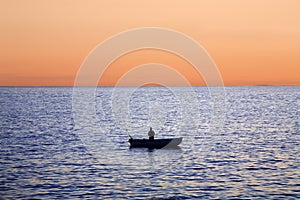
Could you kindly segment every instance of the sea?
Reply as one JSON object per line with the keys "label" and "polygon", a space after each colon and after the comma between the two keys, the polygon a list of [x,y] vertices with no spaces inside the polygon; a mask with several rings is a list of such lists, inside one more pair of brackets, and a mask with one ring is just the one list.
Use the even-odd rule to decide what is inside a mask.
{"label": "sea", "polygon": [[[243,87],[0,87],[0,199],[300,199],[300,86],[245,86]],[[150,126],[155,132],[155,138],[168,138],[183,137],[183,142],[176,148],[148,149],[142,148],[130,148],[128,141],[129,137],[140,139],[147,138]]]}

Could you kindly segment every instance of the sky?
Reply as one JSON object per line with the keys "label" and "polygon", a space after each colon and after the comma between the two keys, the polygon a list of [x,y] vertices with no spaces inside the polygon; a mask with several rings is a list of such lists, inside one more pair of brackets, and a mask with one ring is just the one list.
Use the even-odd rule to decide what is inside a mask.
{"label": "sky", "polygon": [[[177,31],[192,38],[204,48],[216,64],[225,85],[229,86],[250,85],[300,85],[300,0],[216,0],[208,1],[194,0],[184,1],[170,0],[158,1],[132,0],[128,1],[118,0],[84,0],[80,1],[72,0],[0,0],[0,86],[72,86],[82,63],[96,46],[110,37],[124,31],[136,28],[147,27],[158,27],[170,29]],[[145,49],[131,52],[121,56],[107,67],[106,71],[99,79],[99,85],[115,85],[130,71],[141,65],[149,63],[159,63],[161,70],[155,66],[147,65],[135,71],[135,73],[122,81],[122,85],[136,85],[145,77],[166,77],[167,85],[179,85],[183,83],[170,71],[179,70],[178,74],[186,79],[192,85],[205,85],[203,78],[193,68],[189,62],[169,52]],[[163,69],[162,65],[169,67]]]}

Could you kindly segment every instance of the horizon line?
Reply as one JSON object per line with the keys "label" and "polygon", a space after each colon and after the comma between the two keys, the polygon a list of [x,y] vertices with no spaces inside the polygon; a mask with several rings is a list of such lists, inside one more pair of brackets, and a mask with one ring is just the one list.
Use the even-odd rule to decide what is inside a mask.
{"label": "horizon line", "polygon": [[275,85],[267,84],[258,84],[256,85],[214,85],[210,86],[204,85],[122,85],[118,86],[114,85],[81,85],[77,86],[73,85],[0,85],[0,87],[271,87],[296,86],[300,86],[300,84],[284,84],[280,85],[274,84]]}

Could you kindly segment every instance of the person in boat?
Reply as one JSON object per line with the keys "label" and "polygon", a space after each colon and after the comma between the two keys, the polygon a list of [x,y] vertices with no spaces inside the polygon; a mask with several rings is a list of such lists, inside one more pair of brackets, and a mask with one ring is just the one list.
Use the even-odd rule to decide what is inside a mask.
{"label": "person in boat", "polygon": [[154,140],[154,137],[155,133],[152,129],[152,127],[150,127],[150,129],[148,133],[149,139],[150,140]]}

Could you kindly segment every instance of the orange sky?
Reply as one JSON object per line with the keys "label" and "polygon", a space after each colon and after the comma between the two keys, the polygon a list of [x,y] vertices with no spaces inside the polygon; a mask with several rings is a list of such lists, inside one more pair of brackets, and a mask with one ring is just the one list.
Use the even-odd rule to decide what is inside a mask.
{"label": "orange sky", "polygon": [[[262,84],[285,85],[300,85],[300,0],[258,0],[178,1],[173,0],[155,1],[133,0],[129,1],[115,0],[89,1],[61,0],[51,1],[29,0],[25,1],[13,0],[2,0],[0,8],[0,85],[73,85],[76,74],[83,60],[96,45],[113,35],[129,29],[143,27],[159,27],[173,29],[191,37],[204,47],[217,65],[224,81],[225,85],[253,85]],[[143,50],[130,53],[117,60],[110,66],[101,79],[100,83],[107,85],[115,84],[126,71],[138,65],[155,62],[167,65],[179,71],[194,85],[204,85],[201,78],[186,61],[169,53],[156,50]],[[136,81],[133,77],[127,85],[134,85]],[[176,83],[170,79],[170,85],[176,85]]]}

